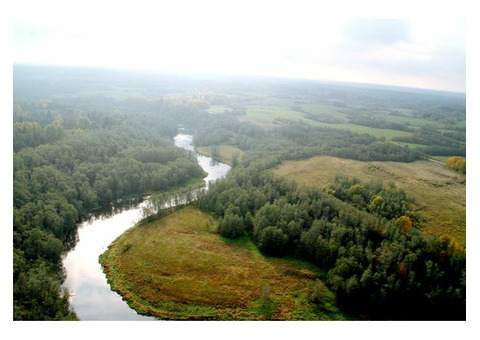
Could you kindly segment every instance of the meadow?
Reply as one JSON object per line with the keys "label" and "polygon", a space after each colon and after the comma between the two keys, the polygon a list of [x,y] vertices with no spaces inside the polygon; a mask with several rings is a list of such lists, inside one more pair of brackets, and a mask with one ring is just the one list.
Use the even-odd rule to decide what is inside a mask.
{"label": "meadow", "polygon": [[192,206],[188,206],[149,224],[132,228],[115,240],[99,258],[113,290],[117,291],[137,312],[154,316],[161,319],[178,320],[343,320],[348,318],[334,305],[334,295],[323,283],[325,273],[314,266],[297,259],[267,257],[260,253],[247,236],[234,241],[223,238],[216,232],[216,219]]}
{"label": "meadow", "polygon": [[197,147],[196,150],[199,153],[213,158],[219,161],[223,162],[232,166],[236,157],[237,161],[241,159],[244,153],[244,151],[234,146],[230,145],[219,145],[221,146],[209,147]]}
{"label": "meadow", "polygon": [[297,161],[285,161],[279,166],[274,169],[275,173],[301,184],[322,188],[333,182],[335,175],[340,174],[356,177],[363,181],[369,181],[375,178],[381,178],[385,184],[391,181],[395,182],[396,186],[415,198],[417,206],[424,219],[418,227],[425,234],[440,236],[445,234],[455,238],[459,243],[466,245],[466,176],[453,171],[447,168],[442,164],[430,161],[418,161],[410,163],[392,162],[364,162],[327,156],[319,156],[308,159]]}

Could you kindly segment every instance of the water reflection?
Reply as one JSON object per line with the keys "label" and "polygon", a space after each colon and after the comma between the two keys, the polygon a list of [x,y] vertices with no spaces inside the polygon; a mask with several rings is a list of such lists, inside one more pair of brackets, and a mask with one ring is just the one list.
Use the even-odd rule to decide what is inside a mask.
{"label": "water reflection", "polygon": [[124,211],[129,210],[135,209],[141,203],[145,201],[149,197],[139,197],[135,198],[120,199],[113,203],[105,207],[100,208],[93,211],[88,214],[81,219],[80,223],[75,230],[72,231],[67,237],[64,243],[65,248],[68,252],[75,248],[76,245],[79,240],[79,236],[78,232],[82,224],[88,222],[92,223],[97,220],[107,219]]}
{"label": "water reflection", "polygon": [[108,218],[122,212],[126,210],[130,210],[136,207],[146,199],[149,197],[140,197],[137,198],[120,199],[113,203],[105,207],[95,210],[88,215],[84,220],[103,219]]}
{"label": "water reflection", "polygon": [[[78,225],[76,233],[71,234],[68,241],[72,248],[65,256],[63,263],[67,274],[64,286],[68,288],[71,295],[71,305],[80,320],[154,320],[156,318],[139,315],[125,303],[119,295],[111,290],[99,263],[98,258],[114,240],[137,222],[144,217],[143,213],[151,207],[150,200],[139,199],[124,199],[101,210],[94,211]],[[175,137],[175,144],[180,147],[193,152],[197,158],[199,165],[209,174],[205,179],[208,189],[209,182],[224,177],[231,167],[226,164],[216,162],[212,163],[212,158],[196,154],[191,144],[193,136],[181,133]],[[178,199],[173,201],[182,202]],[[190,193],[194,196],[195,192]]]}

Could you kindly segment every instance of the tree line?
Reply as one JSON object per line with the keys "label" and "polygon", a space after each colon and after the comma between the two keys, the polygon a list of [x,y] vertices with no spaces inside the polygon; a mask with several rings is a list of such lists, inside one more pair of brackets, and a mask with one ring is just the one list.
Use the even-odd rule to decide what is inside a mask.
{"label": "tree line", "polygon": [[426,145],[420,149],[427,154],[441,156],[449,156],[451,155],[466,156],[466,136],[465,132],[459,131],[440,131],[437,129],[430,127],[423,127],[416,131],[410,136],[405,136],[393,137],[392,140],[402,142]]}

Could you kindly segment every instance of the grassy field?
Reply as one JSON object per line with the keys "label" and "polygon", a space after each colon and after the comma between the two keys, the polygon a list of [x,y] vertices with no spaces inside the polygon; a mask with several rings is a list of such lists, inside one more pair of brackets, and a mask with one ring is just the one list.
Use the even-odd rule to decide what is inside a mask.
{"label": "grassy field", "polygon": [[241,122],[245,122],[253,124],[258,126],[266,130],[270,130],[271,129],[280,126],[270,121],[263,120],[249,116],[245,115],[237,116],[237,120]]}
{"label": "grassy field", "polygon": [[348,130],[360,134],[370,134],[378,138],[383,137],[390,142],[393,137],[404,136],[408,136],[412,134],[411,132],[400,131],[387,129],[381,129],[347,123],[345,115],[339,112],[336,108],[325,105],[308,105],[309,112],[315,113],[319,113],[346,121],[343,123],[327,123],[306,118],[303,113],[284,108],[285,107],[263,105],[265,106],[251,106],[247,107],[247,115],[240,120],[243,121],[249,121],[262,127],[272,128],[271,124],[278,118],[296,121],[302,121],[313,126],[322,126],[332,128]]}
{"label": "grassy field", "polygon": [[381,178],[386,183],[393,181],[409,195],[415,197],[422,214],[425,219],[418,228],[425,233],[438,236],[446,234],[455,238],[464,245],[466,244],[466,176],[445,168],[442,164],[429,161],[418,161],[411,163],[387,162],[364,162],[325,156],[321,156],[299,161],[285,161],[274,170],[275,173],[309,186],[317,186],[322,188],[333,181],[336,174],[342,174],[356,177],[367,182],[374,178]]}
{"label": "grassy field", "polygon": [[216,147],[218,151],[218,155],[213,155],[212,147],[200,147],[196,148],[196,151],[201,154],[214,158],[218,158],[218,160],[227,164],[232,165],[232,161],[235,155],[236,155],[240,161],[244,153],[244,151],[234,146],[228,145],[221,145]]}
{"label": "grassy field", "polygon": [[303,119],[303,115],[299,112],[294,111],[287,109],[283,107],[269,106],[252,106],[247,108],[247,116],[263,121],[269,122],[273,122],[275,119],[280,118],[286,119],[295,120]]}
{"label": "grassy field", "polygon": [[344,124],[317,123],[318,126],[322,126],[339,129],[342,129],[361,134],[369,134],[374,136],[378,138],[385,137],[386,140],[390,142],[393,137],[405,136],[409,136],[413,133],[409,132],[387,129],[381,129],[360,125],[346,123]]}
{"label": "grassy field", "polygon": [[228,107],[223,105],[212,105],[208,108],[207,112],[208,112],[211,114],[217,114],[224,113],[226,109],[227,111],[232,109]]}
{"label": "grassy field", "polygon": [[[156,316],[161,319],[188,320],[339,320],[347,318],[334,306],[334,295],[322,284],[324,274],[314,267],[302,261],[264,257],[247,237],[234,241],[223,239],[216,232],[216,219],[192,207],[186,207],[147,225],[134,227],[116,239],[105,253],[101,255],[100,260],[111,286],[139,313]],[[314,291],[322,300],[317,306],[308,299]]]}

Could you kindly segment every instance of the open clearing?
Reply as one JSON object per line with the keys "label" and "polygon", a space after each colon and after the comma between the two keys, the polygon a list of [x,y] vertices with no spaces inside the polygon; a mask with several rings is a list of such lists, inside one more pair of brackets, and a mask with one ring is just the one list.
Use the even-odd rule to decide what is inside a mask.
{"label": "open clearing", "polygon": [[397,187],[403,189],[407,194],[415,198],[425,220],[417,227],[425,233],[438,236],[445,234],[453,237],[465,246],[466,242],[466,176],[453,171],[438,163],[430,161],[418,161],[410,163],[390,162],[365,162],[325,156],[318,156],[306,160],[296,161],[286,161],[274,169],[275,173],[286,177],[298,183],[322,188],[326,185],[334,181],[335,175],[340,174],[356,177],[363,181],[369,181],[374,178],[381,178],[386,185],[389,181],[394,181]]}
{"label": "open clearing", "polygon": [[[221,145],[214,147],[197,147],[196,150],[199,153],[219,160],[223,162],[232,166],[234,157],[235,158],[236,156],[238,161],[243,157],[244,151],[234,146],[230,145]],[[216,149],[216,152],[213,150]]]}
{"label": "open clearing", "polygon": [[303,113],[277,106],[247,106],[247,116],[239,116],[238,119],[243,122],[248,121],[261,127],[266,128],[271,128],[276,126],[274,124],[276,119],[286,119],[294,121],[302,121],[313,126],[318,126],[346,130],[356,133],[363,134],[370,134],[378,138],[385,137],[386,140],[391,141],[393,137],[406,136],[411,136],[411,132],[400,131],[387,129],[382,129],[347,123],[344,115],[327,106],[321,106],[317,105],[309,107],[311,112],[321,113],[327,116],[345,121],[344,123],[328,123],[320,121],[316,121],[305,117]]}
{"label": "open clearing", "polygon": [[[189,206],[149,224],[132,228],[115,240],[100,258],[103,268],[112,287],[139,313],[153,315],[161,319],[188,320],[317,320],[346,319],[333,304],[334,296],[321,282],[324,274],[313,266],[301,261],[266,257],[261,254],[247,237],[234,241],[223,239],[216,232],[216,222],[213,217]],[[311,304],[308,297],[314,289],[321,292],[322,302],[318,305]]]}

